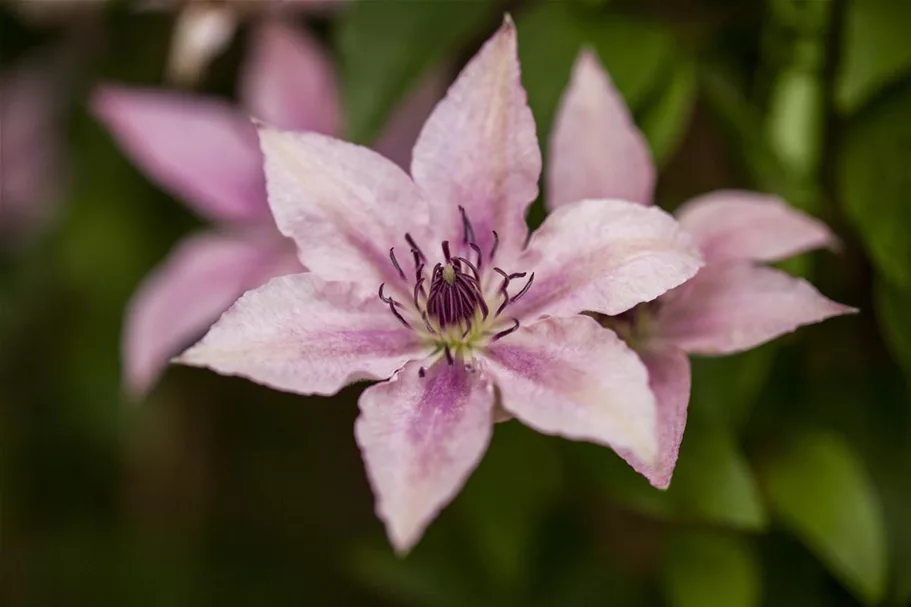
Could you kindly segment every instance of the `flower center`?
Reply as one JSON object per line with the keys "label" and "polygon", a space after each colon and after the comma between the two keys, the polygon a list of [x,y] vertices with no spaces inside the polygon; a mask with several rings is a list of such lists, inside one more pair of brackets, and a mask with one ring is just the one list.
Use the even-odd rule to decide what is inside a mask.
{"label": "flower center", "polygon": [[[414,280],[410,281],[396,258],[394,246],[390,251],[390,259],[402,281],[411,284],[411,306],[384,294],[385,283],[379,286],[379,296],[400,322],[420,333],[427,339],[435,343],[451,365],[456,357],[464,357],[473,348],[490,341],[496,341],[518,329],[519,320],[503,314],[510,304],[522,297],[530,288],[534,279],[533,273],[519,292],[511,296],[509,288],[511,281],[527,276],[525,272],[511,274],[491,265],[497,251],[499,240],[497,232],[493,231],[493,243],[486,259],[476,241],[473,228],[464,209],[459,207],[462,216],[464,233],[462,255],[453,255],[449,241],[441,242],[443,261],[435,264],[431,272],[428,286],[425,269],[429,262],[424,253],[409,234],[404,234],[414,261]],[[497,279],[501,284],[494,288]]]}

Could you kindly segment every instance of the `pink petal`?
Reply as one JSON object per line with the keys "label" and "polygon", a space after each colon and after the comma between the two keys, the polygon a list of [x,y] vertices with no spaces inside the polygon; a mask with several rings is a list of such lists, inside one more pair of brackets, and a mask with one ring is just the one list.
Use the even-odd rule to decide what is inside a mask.
{"label": "pink petal", "polygon": [[695,239],[708,263],[719,263],[729,261],[778,261],[816,248],[837,246],[837,240],[824,223],[788,205],[778,197],[751,192],[730,190],[715,192],[695,198],[682,206],[676,214],[681,224]]}
{"label": "pink petal", "polygon": [[651,300],[695,275],[701,264],[700,256],[688,236],[670,215],[657,208],[616,200],[586,200],[561,207],[549,215],[539,230],[533,234],[527,250],[517,262],[515,270],[535,271],[535,280],[527,295],[506,310],[520,319],[528,315],[569,315],[584,311],[595,311],[610,315],[618,314],[642,302]]}
{"label": "pink petal", "polygon": [[686,423],[691,384],[691,374],[689,361],[685,352],[673,347],[646,348],[637,352],[649,372],[649,385],[656,399],[658,424],[658,453],[657,462],[652,466],[641,461],[631,453],[621,452],[621,456],[636,470],[645,476],[651,484],[660,489],[665,489],[669,486],[676,463]]}
{"label": "pink petal", "polygon": [[420,538],[426,527],[457,494],[486,451],[492,432],[492,413],[494,394],[491,385],[480,374],[469,371],[462,365],[448,365],[441,361],[431,367],[423,378],[419,375],[420,362],[409,363],[389,381],[366,389],[359,400],[361,414],[356,423],[355,432],[377,502],[377,514],[385,522],[390,541],[400,553],[407,552]]}
{"label": "pink petal", "polygon": [[255,130],[248,118],[222,101],[170,93],[113,86],[104,86],[94,92],[91,102],[93,113],[109,130],[133,161],[153,179],[177,197],[185,201],[201,214],[215,220],[234,221],[268,221],[261,153],[258,149]]}
{"label": "pink petal", "polygon": [[366,148],[314,133],[294,133],[260,127],[260,138],[264,154],[270,204],[279,229],[297,243],[301,259],[310,270],[328,280],[343,280],[357,282],[370,289],[377,289],[382,281],[398,286],[400,281],[389,258],[389,249],[395,245],[406,260],[409,256],[404,234],[409,233],[420,243],[425,242],[429,221],[427,205],[416,186],[402,170],[386,158]]}
{"label": "pink petal", "polygon": [[550,141],[547,180],[547,206],[552,209],[588,198],[615,198],[651,205],[656,175],[649,146],[633,120],[623,98],[613,85],[608,74],[592,50],[584,50],[578,55],[570,82],[561,100]]}
{"label": "pink petal", "polygon": [[434,71],[426,77],[416,90],[412,91],[392,113],[378,141],[373,147],[380,153],[393,161],[399,166],[407,169],[412,161],[412,150],[426,120],[446,91],[445,73],[441,71]]}
{"label": "pink petal", "polygon": [[825,298],[808,282],[771,268],[755,267],[745,263],[706,266],[692,281],[666,296],[656,322],[656,331],[664,342],[674,344],[690,353],[709,354],[728,354],[749,349],[792,331],[803,325],[819,322],[833,316],[856,312],[856,310]]}
{"label": "pink petal", "polygon": [[528,207],[537,196],[541,162],[534,122],[520,78],[515,25],[507,17],[500,29],[468,64],[425,124],[414,150],[412,174],[433,206],[434,224],[440,227],[440,234],[461,234],[461,221],[457,206],[465,207],[473,224],[479,246],[486,252],[491,249],[493,229],[499,232],[500,248],[506,259],[524,245],[527,233],[525,214]]}
{"label": "pink petal", "polygon": [[124,327],[124,360],[127,388],[135,396],[142,396],[149,390],[164,369],[170,358],[198,338],[244,292],[280,273],[303,270],[287,262],[296,260],[286,252],[287,247],[277,238],[266,240],[249,236],[234,236],[206,233],[185,240],[175,249],[165,263],[154,271],[143,283],[130,303]]}
{"label": "pink petal", "polygon": [[325,282],[310,274],[297,274],[277,278],[241,297],[221,318],[201,341],[179,357],[177,362],[206,367],[225,375],[239,375],[272,388],[304,394],[333,394],[346,385],[362,379],[385,379],[408,361],[425,355],[425,347],[415,338],[415,333],[401,325],[377,297],[374,289],[367,291],[352,283]]}
{"label": "pink petal", "polygon": [[51,65],[37,62],[15,66],[0,79],[0,178],[0,235],[12,238],[28,232],[36,225],[44,222],[54,211],[63,179],[60,121],[62,91]]}
{"label": "pink petal", "polygon": [[578,316],[569,318],[548,318],[521,329],[490,346],[485,354],[486,370],[493,376],[502,395],[502,406],[517,418],[540,432],[603,444],[633,456],[646,465],[654,465],[658,452],[656,429],[656,401],[650,389],[646,368],[635,353],[611,331],[602,327],[590,317]]}
{"label": "pink petal", "polygon": [[326,134],[336,134],[339,129],[339,101],[334,72],[328,57],[318,43],[301,30],[270,20],[255,30],[251,52],[242,68],[241,93],[246,106],[254,116],[280,128],[290,130],[314,131]]}
{"label": "pink petal", "polygon": [[168,77],[175,82],[189,84],[195,82],[213,58],[226,48],[230,42],[238,25],[238,16],[234,6],[195,2],[192,2],[182,9],[174,27],[168,66]]}

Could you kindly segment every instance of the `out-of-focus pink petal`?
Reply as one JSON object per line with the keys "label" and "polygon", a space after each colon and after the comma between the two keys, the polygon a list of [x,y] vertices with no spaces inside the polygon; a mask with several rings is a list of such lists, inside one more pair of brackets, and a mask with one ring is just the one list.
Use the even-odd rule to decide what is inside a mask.
{"label": "out-of-focus pink petal", "polygon": [[614,198],[651,205],[655,179],[655,170],[648,144],[633,120],[623,98],[613,85],[608,74],[592,50],[583,50],[577,58],[569,85],[563,96],[557,113],[549,147],[546,203],[551,210],[566,204],[593,198]]}
{"label": "out-of-focus pink petal", "polygon": [[700,257],[690,238],[670,215],[659,209],[619,200],[586,200],[561,207],[550,214],[541,227],[532,237],[528,248],[515,264],[517,269],[536,272],[534,284],[525,296],[506,310],[520,318],[529,315],[570,315],[583,311],[595,311],[610,315],[619,314],[639,303],[651,300],[691,278],[701,266]]}
{"label": "out-of-focus pink petal", "polygon": [[478,244],[485,253],[490,250],[493,241],[492,230],[499,231],[500,249],[506,259],[525,244],[527,232],[524,213],[537,196],[541,162],[534,122],[520,78],[515,25],[507,17],[500,29],[468,64],[425,124],[414,150],[412,174],[432,205],[434,222],[442,235],[461,234],[461,220],[457,206],[464,206],[473,224]]}
{"label": "out-of-focus pink petal", "polygon": [[502,406],[524,423],[544,433],[604,444],[624,453],[631,454],[646,465],[654,465],[658,454],[655,398],[650,389],[646,367],[635,353],[615,334],[586,315],[567,318],[547,318],[521,329],[490,346],[485,353],[485,370],[493,376],[502,395]]}
{"label": "out-of-focus pink petal", "polygon": [[254,116],[282,129],[320,132],[326,134],[336,134],[339,129],[339,101],[334,71],[327,56],[319,44],[303,31],[270,19],[255,30],[251,51],[242,69],[241,92],[245,105]]}
{"label": "out-of-focus pink petal", "polygon": [[303,270],[287,246],[276,238],[268,240],[260,236],[205,233],[186,240],[175,249],[165,263],[154,271],[144,282],[135,295],[128,309],[123,336],[125,373],[127,389],[135,396],[142,396],[151,388],[171,357],[200,337],[231,304],[247,290],[257,286],[276,275]]}
{"label": "out-of-focus pink petal", "polygon": [[436,362],[421,378],[419,372],[421,361],[408,364],[389,381],[366,389],[359,400],[361,414],[356,423],[355,433],[377,501],[377,514],[385,523],[390,540],[399,552],[407,552],[420,538],[427,525],[457,494],[486,451],[492,431],[493,388],[479,373],[469,371],[462,365],[448,365],[443,361]]}
{"label": "out-of-focus pink petal", "polygon": [[52,66],[41,63],[25,63],[0,76],[0,236],[15,238],[48,218],[57,202],[63,175],[60,144],[60,88],[55,80]]}
{"label": "out-of-focus pink petal", "polygon": [[310,270],[328,280],[343,280],[361,283],[368,288],[377,289],[382,281],[394,287],[402,286],[389,257],[390,248],[397,245],[407,258],[405,234],[410,233],[420,243],[425,241],[429,223],[428,207],[419,190],[401,168],[372,150],[314,133],[295,133],[260,127],[260,138],[264,154],[270,205],[279,229],[297,243],[301,259]]}
{"label": "out-of-focus pink petal", "polygon": [[637,352],[648,370],[650,387],[655,397],[657,405],[658,433],[658,456],[655,465],[649,465],[639,460],[635,455],[621,451],[620,455],[636,470],[645,476],[651,484],[658,488],[664,489],[669,486],[676,463],[686,423],[688,402],[690,397],[691,375],[689,360],[683,351],[673,347],[648,347]]}
{"label": "out-of-focus pink petal", "polygon": [[750,349],[796,329],[800,326],[819,322],[833,316],[857,311],[823,297],[810,283],[775,269],[751,266],[748,262],[706,266],[693,280],[666,296],[656,320],[656,335],[663,342],[673,344],[691,353],[706,354],[728,354]]}
{"label": "out-of-focus pink petal", "polygon": [[391,115],[377,143],[373,146],[376,150],[406,170],[410,165],[412,160],[412,150],[425,121],[444,94],[446,89],[445,73],[441,71],[434,71],[426,77],[416,90],[410,93]]}
{"label": "out-of-focus pink petal", "polygon": [[425,347],[415,338],[415,333],[399,323],[377,297],[374,289],[366,290],[352,283],[325,282],[310,273],[283,276],[245,294],[227,311],[202,340],[179,357],[176,362],[209,368],[224,375],[239,375],[276,389],[305,394],[331,395],[346,385],[358,380],[387,378],[408,361],[425,355]]}
{"label": "out-of-focus pink petal", "polygon": [[713,192],[690,200],[677,211],[676,215],[680,223],[694,238],[700,248],[707,263],[719,263],[731,261],[778,261],[816,248],[837,246],[837,239],[824,223],[788,205],[778,197],[751,192],[730,190]]}
{"label": "out-of-focus pink petal", "polygon": [[226,4],[198,2],[190,2],[182,10],[174,27],[168,66],[168,77],[175,82],[186,84],[195,82],[213,58],[227,47],[238,25],[238,14],[235,7]]}
{"label": "out-of-focus pink petal", "polygon": [[206,217],[224,221],[268,221],[261,153],[258,148],[255,129],[246,116],[222,101],[169,93],[104,85],[95,91],[91,100],[92,109],[135,163],[153,179]]}

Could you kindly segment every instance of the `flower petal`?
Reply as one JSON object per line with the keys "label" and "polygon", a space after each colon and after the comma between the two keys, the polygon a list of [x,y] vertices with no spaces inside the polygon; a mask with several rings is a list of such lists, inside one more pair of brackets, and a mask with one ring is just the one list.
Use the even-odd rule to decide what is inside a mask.
{"label": "flower petal", "polygon": [[389,258],[389,247],[399,246],[407,253],[404,235],[410,232],[420,244],[425,238],[429,220],[427,205],[416,186],[402,170],[386,158],[366,148],[314,133],[295,133],[260,127],[260,138],[264,154],[270,205],[279,229],[297,243],[302,262],[313,272],[328,280],[363,282],[365,286],[376,289],[383,281],[398,285],[399,279]]}
{"label": "flower petal", "polygon": [[385,522],[389,539],[400,553],[407,552],[420,538],[426,527],[457,494],[486,451],[492,433],[494,392],[490,383],[479,374],[468,370],[462,365],[448,365],[439,360],[420,378],[421,361],[408,364],[389,381],[366,389],[359,400],[360,414],[355,426],[355,434],[377,502],[377,514]]}
{"label": "flower petal", "polygon": [[636,125],[623,98],[612,83],[608,74],[592,50],[583,50],[575,62],[571,79],[560,103],[550,141],[547,180],[547,206],[552,209],[588,198],[615,198],[651,205],[656,176],[655,169],[648,144]]}
{"label": "flower petal", "polygon": [[254,116],[282,129],[320,132],[326,134],[336,134],[339,129],[339,101],[334,71],[326,54],[317,42],[301,30],[269,20],[255,30],[251,52],[242,68],[241,93],[245,105]]}
{"label": "flower petal", "polygon": [[230,305],[248,289],[258,286],[273,276],[303,270],[293,257],[285,252],[281,242],[268,242],[257,238],[204,233],[185,240],[172,253],[164,264],[158,268],[144,281],[130,303],[124,327],[124,362],[127,388],[132,395],[140,398],[150,389],[171,358],[205,332]]}
{"label": "flower petal", "polygon": [[676,213],[679,222],[695,239],[707,263],[720,263],[730,261],[778,261],[816,248],[837,246],[837,239],[824,223],[790,206],[778,197],[751,192],[730,190],[713,192],[688,201]]}
{"label": "flower petal", "polygon": [[561,207],[549,215],[540,229],[533,234],[528,248],[515,266],[523,271],[534,271],[536,278],[527,295],[507,308],[507,312],[520,318],[530,315],[569,315],[588,310],[611,315],[618,314],[642,302],[651,300],[695,275],[701,264],[700,256],[687,235],[670,215],[659,209],[619,200],[586,200]]}
{"label": "flower petal", "polygon": [[380,137],[373,147],[380,153],[405,169],[410,166],[412,159],[412,151],[424,123],[446,90],[445,71],[437,70],[427,75],[415,90],[406,95],[405,99],[394,109],[386,124]]}
{"label": "flower petal", "polygon": [[105,125],[135,163],[160,185],[204,215],[215,220],[240,221],[268,221],[261,153],[258,149],[255,130],[247,117],[224,102],[171,93],[114,86],[103,86],[94,92],[91,103],[94,114]]}
{"label": "flower petal", "polygon": [[169,79],[182,84],[191,84],[197,80],[213,58],[227,47],[238,25],[238,16],[235,8],[225,4],[218,4],[191,2],[181,10],[174,28],[167,70]]}
{"label": "flower petal", "polygon": [[467,65],[426,123],[414,149],[412,174],[433,206],[434,222],[445,236],[451,238],[462,233],[458,206],[464,206],[473,225],[479,247],[486,252],[491,249],[493,229],[499,232],[501,252],[507,256],[524,246],[527,233],[525,214],[528,207],[537,196],[541,162],[534,122],[520,78],[515,25],[508,16],[500,29]]}
{"label": "flower petal", "polygon": [[750,349],[796,329],[800,326],[818,322],[833,316],[855,312],[856,310],[825,298],[810,283],[774,269],[754,266],[746,263],[707,266],[691,281],[679,289],[667,295],[656,319],[656,333],[662,341],[675,345],[690,353],[709,354],[728,354]]}
{"label": "flower petal", "polygon": [[407,361],[423,356],[424,350],[412,331],[402,326],[371,290],[369,294],[354,284],[325,282],[310,274],[298,274],[277,278],[241,297],[221,318],[201,341],[179,357],[176,362],[207,367],[224,375],[239,375],[276,389],[305,394],[333,394],[346,385],[361,379],[383,379],[389,377]]}
{"label": "flower petal", "polygon": [[488,347],[485,355],[486,369],[494,378],[501,393],[503,407],[523,422],[541,432],[604,444],[635,457],[646,465],[654,465],[658,454],[655,398],[649,388],[647,370],[637,355],[613,332],[602,327],[590,317],[577,316],[569,318],[548,318],[521,329]]}
{"label": "flower petal", "polygon": [[655,397],[657,405],[658,433],[658,453],[657,462],[652,466],[641,461],[631,453],[621,452],[620,455],[636,470],[642,474],[657,488],[664,489],[669,486],[676,463],[686,423],[688,402],[690,397],[691,373],[688,357],[683,351],[673,347],[650,347],[637,352],[648,370],[650,387]]}
{"label": "flower petal", "polygon": [[0,193],[0,249],[8,244],[7,240],[17,240],[48,220],[56,208],[64,175],[61,123],[62,89],[55,67],[40,60],[29,60],[0,75]]}

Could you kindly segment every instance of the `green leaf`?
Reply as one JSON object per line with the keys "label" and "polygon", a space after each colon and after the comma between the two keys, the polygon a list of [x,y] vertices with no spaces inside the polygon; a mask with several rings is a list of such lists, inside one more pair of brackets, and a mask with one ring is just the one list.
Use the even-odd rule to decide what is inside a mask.
{"label": "green leaf", "polygon": [[730,429],[720,424],[704,422],[691,418],[688,423],[677,464],[670,487],[665,492],[651,487],[645,479],[617,457],[611,457],[609,463],[603,455],[594,461],[597,473],[614,499],[632,509],[664,520],[690,522],[705,522],[743,529],[762,529],[766,523],[766,515],[752,474],[747,463],[733,439]]}
{"label": "green leaf", "polygon": [[671,157],[677,149],[687,131],[695,104],[697,92],[695,67],[690,61],[684,60],[675,65],[673,73],[667,85],[659,94],[658,99],[647,108],[642,119],[642,128],[651,148],[657,164],[661,165]]}
{"label": "green leaf", "polygon": [[886,586],[886,543],[880,501],[866,472],[849,445],[833,434],[811,433],[798,436],[788,448],[776,454],[761,469],[761,480],[773,514],[811,549],[852,592],[867,604],[874,604],[883,598]]}
{"label": "green leaf", "polygon": [[751,545],[744,537],[704,532],[684,532],[674,537],[669,548],[665,565],[665,573],[668,602],[671,607],[754,607],[759,604],[761,595],[761,569]]}
{"label": "green leaf", "polygon": [[480,34],[489,22],[494,22],[497,8],[495,3],[457,0],[436,0],[432,2],[410,2],[391,0],[373,0],[351,3],[339,21],[337,38],[342,60],[343,96],[349,139],[367,144],[378,136],[385,120],[395,103],[416,86],[424,74]]}
{"label": "green leaf", "polygon": [[884,339],[891,349],[895,358],[904,369],[911,386],[911,289],[899,289],[881,280],[876,284],[876,310],[879,323]]}
{"label": "green leaf", "polygon": [[[614,83],[632,108],[638,107],[660,84],[662,76],[671,71],[675,57],[673,39],[659,24],[615,15],[597,13],[570,3],[545,2],[518,16],[517,24],[519,37],[519,52],[523,73],[523,82],[528,92],[530,105],[536,118],[539,137],[544,142],[548,136],[559,100],[568,81],[573,63],[579,52],[588,45],[594,49],[610,74]],[[678,88],[686,88],[684,83],[678,83]]]}
{"label": "green leaf", "polygon": [[891,96],[872,106],[851,125],[841,151],[840,184],[846,212],[858,231],[874,263],[888,281],[903,289],[911,288],[911,162],[911,83]]}
{"label": "green leaf", "polygon": [[562,470],[555,439],[535,432],[517,422],[497,424],[491,445],[479,467],[471,476],[465,488],[453,506],[462,516],[466,524],[465,533],[471,536],[485,568],[501,586],[519,586],[526,561],[522,559],[529,554],[529,546],[541,520],[559,498],[563,487]]}
{"label": "green leaf", "polygon": [[770,374],[778,346],[775,342],[738,354],[724,357],[698,358],[692,359],[692,388],[690,411],[724,423],[735,429],[743,427]]}
{"label": "green leaf", "polygon": [[770,145],[762,128],[764,123],[762,114],[732,83],[732,78],[721,69],[711,66],[701,66],[699,73],[700,90],[730,140],[730,149],[739,156],[744,168],[759,190],[778,194],[797,206],[807,195],[802,190],[798,178]]}
{"label": "green leaf", "polygon": [[908,25],[911,21],[911,4],[905,0],[852,0],[848,4],[845,20],[846,28],[842,52],[842,65],[837,79],[836,100],[842,112],[853,112],[888,84],[911,71],[911,45],[908,41]]}

